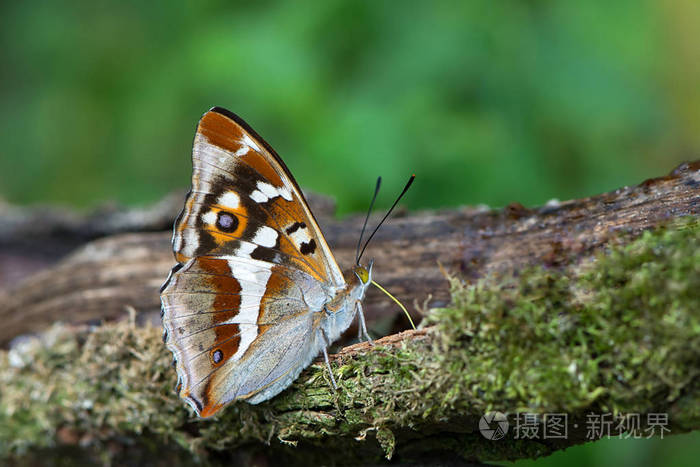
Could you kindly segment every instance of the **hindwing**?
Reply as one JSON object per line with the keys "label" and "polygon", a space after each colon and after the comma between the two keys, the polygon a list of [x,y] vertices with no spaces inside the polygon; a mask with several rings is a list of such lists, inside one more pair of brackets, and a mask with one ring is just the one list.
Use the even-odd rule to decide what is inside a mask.
{"label": "hindwing", "polygon": [[322,284],[301,270],[248,258],[219,256],[205,256],[192,259],[171,275],[162,292],[163,324],[168,348],[173,352],[178,378],[178,392],[203,417],[211,415],[233,399],[247,399],[251,402],[259,402],[283,390],[319,352],[318,317],[311,309],[319,309],[327,299]]}

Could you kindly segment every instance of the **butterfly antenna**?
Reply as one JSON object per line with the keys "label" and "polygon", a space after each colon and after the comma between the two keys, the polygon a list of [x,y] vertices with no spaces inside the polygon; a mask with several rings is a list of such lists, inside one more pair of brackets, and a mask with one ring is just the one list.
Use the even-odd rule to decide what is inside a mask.
{"label": "butterfly antenna", "polygon": [[378,177],[373,197],[370,204],[361,232],[358,242],[356,252],[356,264],[359,265],[360,253],[360,249],[362,241],[363,236],[367,225],[368,220],[370,216],[381,185],[381,177]]}
{"label": "butterfly antenna", "polygon": [[381,226],[390,215],[401,199],[405,194],[409,188],[412,184],[415,178],[415,174],[409,178],[407,183],[401,193],[383,218],[376,227],[365,243],[361,251],[357,257],[357,263],[359,266],[359,262],[363,254],[369,243]]}

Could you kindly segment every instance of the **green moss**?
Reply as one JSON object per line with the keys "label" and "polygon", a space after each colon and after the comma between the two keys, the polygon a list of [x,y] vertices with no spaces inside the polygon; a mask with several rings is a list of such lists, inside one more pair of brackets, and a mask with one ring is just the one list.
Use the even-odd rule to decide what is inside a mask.
{"label": "green moss", "polygon": [[202,458],[239,447],[260,448],[293,458],[297,462],[364,461],[389,457],[408,459],[450,451],[468,459],[502,460],[545,455],[556,447],[531,440],[488,441],[475,431],[479,417],[490,409],[506,412],[566,412],[575,417],[592,410],[628,412],[669,411],[673,433],[699,428],[700,318],[700,228],[696,219],[649,232],[584,264],[564,270],[528,269],[513,275],[487,277],[473,285],[451,278],[453,305],[433,311],[422,326],[429,326],[429,339],[390,348],[377,346],[366,354],[334,364],[339,391],[332,391],[323,364],[312,365],[285,393],[261,405],[233,404],[213,419],[198,420],[174,394],[175,376],[156,327],[136,327],[130,322],[104,325],[88,333],[78,333],[58,325],[39,339],[30,339],[10,352],[0,352],[0,458],[7,458],[64,442],[95,447],[115,438],[152,446],[175,444]]}
{"label": "green moss", "polygon": [[600,256],[587,266],[562,272],[535,268],[522,271],[517,277],[491,278],[470,286],[452,278],[453,307],[437,311],[429,318],[440,330],[442,352],[453,367],[450,372],[461,375],[450,392],[456,405],[462,400],[465,391],[483,403],[486,410],[505,406],[533,412],[563,411],[575,412],[596,404],[603,410],[644,412],[659,404],[659,399],[674,400],[697,379],[700,359],[700,230],[696,221],[688,221],[675,228],[645,233],[633,243]]}

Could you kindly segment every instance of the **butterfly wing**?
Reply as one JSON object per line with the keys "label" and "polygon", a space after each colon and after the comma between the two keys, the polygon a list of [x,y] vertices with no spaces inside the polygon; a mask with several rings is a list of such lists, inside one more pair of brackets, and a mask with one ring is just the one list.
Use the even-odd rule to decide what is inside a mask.
{"label": "butterfly wing", "polygon": [[175,357],[180,395],[186,399],[201,416],[210,416],[229,401],[239,398],[258,403],[282,391],[322,349],[318,332],[321,309],[346,282],[298,186],[284,164],[271,147],[238,117],[224,109],[214,108],[202,116],[194,140],[192,188],[174,228],[173,249],[178,263],[161,290],[165,342]]}
{"label": "butterfly wing", "polygon": [[206,255],[235,255],[298,267],[320,281],[339,288],[345,284],[343,276],[296,182],[276,152],[240,118],[225,109],[213,108],[203,116],[199,123],[194,142],[192,188],[186,200],[184,209],[176,222],[173,239],[173,247],[177,261],[182,264],[192,257]]}
{"label": "butterfly wing", "polygon": [[172,274],[161,294],[164,315],[163,322],[168,348],[173,352],[178,376],[179,393],[203,417],[210,416],[231,400],[244,399],[256,403],[273,396],[288,386],[321,350],[322,341],[319,332],[319,314],[312,311],[320,309],[326,299],[321,283],[301,270],[249,258],[204,256],[193,259]]}

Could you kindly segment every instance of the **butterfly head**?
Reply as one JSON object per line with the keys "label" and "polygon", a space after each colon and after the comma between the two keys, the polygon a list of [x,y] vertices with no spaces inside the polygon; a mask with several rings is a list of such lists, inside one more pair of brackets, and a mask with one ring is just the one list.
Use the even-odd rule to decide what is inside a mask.
{"label": "butterfly head", "polygon": [[359,280],[361,285],[367,288],[372,281],[372,276],[373,260],[369,262],[367,267],[360,265],[355,266],[353,269],[354,274]]}

